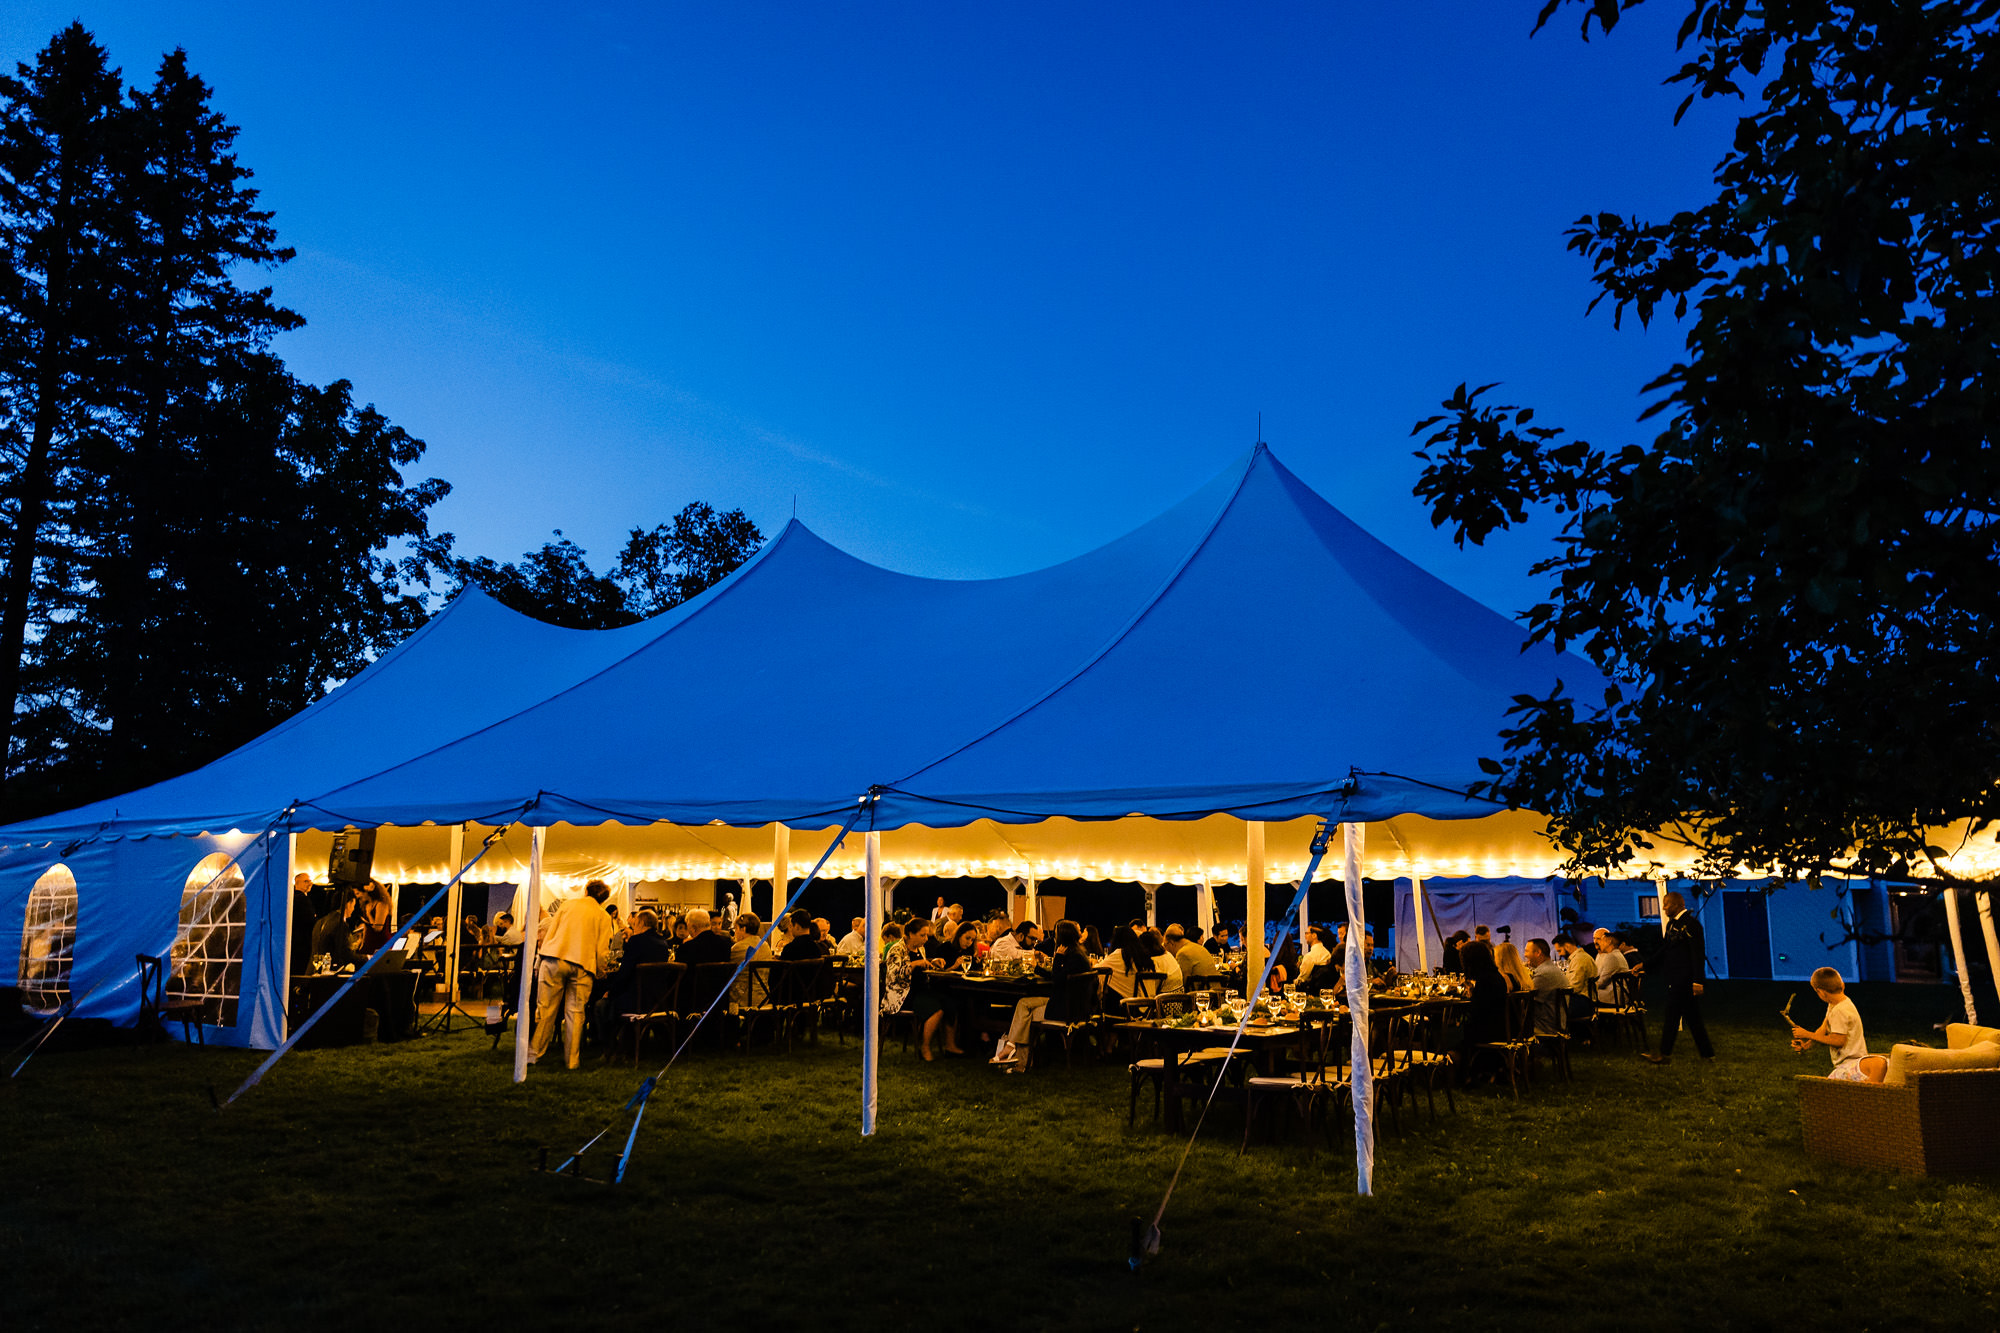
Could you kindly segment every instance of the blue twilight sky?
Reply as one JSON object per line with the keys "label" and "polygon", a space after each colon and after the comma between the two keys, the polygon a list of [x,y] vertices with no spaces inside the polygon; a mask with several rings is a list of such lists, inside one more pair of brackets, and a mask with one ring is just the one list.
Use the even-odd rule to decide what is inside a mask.
{"label": "blue twilight sky", "polygon": [[1276,454],[1365,527],[1473,595],[1511,612],[1537,591],[1524,570],[1543,536],[1459,554],[1413,500],[1410,426],[1462,379],[1505,381],[1505,394],[1603,443],[1637,437],[1638,390],[1679,348],[1673,328],[1614,333],[1561,233],[1579,214],[1600,209],[1655,215],[1701,200],[1735,111],[1703,107],[1671,129],[1674,5],[1645,6],[1611,38],[1582,43],[1570,18],[1529,40],[1537,0],[1375,4],[523,4],[15,3],[0,11],[0,60],[25,60],[72,16],[90,26],[133,82],[178,44],[212,85],[296,260],[274,277],[280,296],[310,320],[281,347],[296,372],[321,381],[339,377],[430,446],[424,469],[456,487],[434,519],[469,553],[512,559],[559,527],[607,564],[631,526],[659,523],[693,498],[744,509],[771,534],[793,511],[834,543],[895,569],[949,577],[1011,573],[1075,555],[1140,523],[1225,467],[1254,441],[1257,412]]}

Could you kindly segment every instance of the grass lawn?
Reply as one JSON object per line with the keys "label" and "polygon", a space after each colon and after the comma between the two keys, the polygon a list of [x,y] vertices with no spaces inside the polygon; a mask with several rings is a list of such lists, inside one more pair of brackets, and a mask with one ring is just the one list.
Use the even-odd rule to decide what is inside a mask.
{"label": "grass lawn", "polygon": [[[508,1050],[475,1035],[292,1056],[230,1111],[211,1110],[207,1087],[227,1093],[259,1056],[158,1045],[43,1055],[0,1096],[0,1327],[490,1327],[1175,1329],[1495,1327],[1994,1328],[2000,1319],[2000,1182],[1923,1180],[1821,1167],[1804,1158],[1791,1076],[1826,1064],[1787,1051],[1774,1012],[1793,993],[1815,1020],[1819,1009],[1804,985],[1718,982],[1708,992],[1720,1060],[1652,1068],[1626,1052],[1578,1053],[1572,1087],[1543,1078],[1523,1101],[1483,1089],[1381,1141],[1374,1199],[1355,1198],[1351,1148],[1308,1156],[1297,1142],[1235,1154],[1241,1121],[1221,1110],[1195,1152],[1164,1226],[1164,1251],[1136,1275],[1126,1265],[1130,1218],[1153,1209],[1181,1144],[1141,1122],[1127,1131],[1122,1064],[1003,1077],[971,1059],[927,1066],[891,1046],[884,1059],[878,1135],[859,1138],[856,1046],[691,1057],[670,1075],[647,1118],[626,1186],[614,1188],[533,1171],[540,1147],[559,1159],[612,1116],[637,1081],[625,1067],[545,1072],[512,1086]],[[1855,986],[1874,1049],[1930,1031],[1951,1005],[1940,988]]]}

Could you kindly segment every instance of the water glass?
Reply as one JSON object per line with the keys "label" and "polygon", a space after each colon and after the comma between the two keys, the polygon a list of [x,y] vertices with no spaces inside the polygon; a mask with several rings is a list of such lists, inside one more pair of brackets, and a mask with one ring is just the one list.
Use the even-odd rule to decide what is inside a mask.
{"label": "water glass", "polygon": [[1204,989],[1195,992],[1194,999],[1197,1011],[1204,1014],[1210,1009],[1212,996],[1208,990]]}

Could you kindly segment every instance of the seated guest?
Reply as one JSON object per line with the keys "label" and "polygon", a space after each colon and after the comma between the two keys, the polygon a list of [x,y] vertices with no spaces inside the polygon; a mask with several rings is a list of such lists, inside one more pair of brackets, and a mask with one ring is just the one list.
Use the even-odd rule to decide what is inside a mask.
{"label": "seated guest", "polygon": [[1547,941],[1537,938],[1529,940],[1524,960],[1528,968],[1534,999],[1534,1031],[1539,1034],[1567,1031],[1568,978],[1566,970],[1552,958]]}
{"label": "seated guest", "polygon": [[616,904],[606,904],[605,911],[611,922],[613,930],[609,946],[609,963],[614,969],[619,965],[627,933],[627,923],[621,920],[620,912]]}
{"label": "seated guest", "polygon": [[365,929],[361,920],[361,898],[351,893],[345,896],[339,906],[320,918],[311,930],[311,948],[313,955],[327,955],[335,968],[361,964],[369,955],[364,951]]}
{"label": "seated guest", "polygon": [[1619,999],[1615,982],[1617,977],[1631,970],[1626,956],[1621,947],[1622,941],[1613,932],[1600,928],[1593,934],[1596,953],[1594,964],[1596,999],[1601,1004],[1616,1004]]}
{"label": "seated guest", "polygon": [[687,939],[689,934],[685,914],[676,912],[671,914],[666,924],[665,932],[676,947]]}
{"label": "seated guest", "polygon": [[1591,955],[1576,944],[1573,937],[1565,933],[1558,935],[1554,943],[1557,957],[1564,964],[1566,984],[1569,990],[1569,1021],[1572,1028],[1591,1020],[1595,1010],[1595,965]]}
{"label": "seated guest", "polygon": [[1091,970],[1092,964],[1082,946],[1082,935],[1074,921],[1064,919],[1056,922],[1054,952],[1050,959],[1048,971],[1054,986],[1053,995],[1028,997],[1017,1001],[1009,1031],[997,1044],[991,1063],[1004,1066],[1009,1073],[1020,1073],[1025,1067],[1029,1034],[1034,1022],[1044,1018],[1054,1021],[1066,1021],[1070,1016],[1068,1010],[1069,978]]}
{"label": "seated guest", "polygon": [[1161,993],[1177,993],[1184,990],[1184,978],[1177,959],[1167,948],[1163,937],[1157,929],[1147,929],[1141,936],[1144,949],[1150,960],[1147,966],[1163,974]]}
{"label": "seated guest", "polygon": [[1862,1020],[1853,1001],[1844,995],[1844,980],[1836,969],[1822,966],[1811,975],[1810,983],[1815,993],[1828,1007],[1819,1029],[1809,1031],[1795,1024],[1792,1029],[1792,1049],[1801,1053],[1816,1045],[1827,1045],[1833,1064],[1830,1079],[1880,1084],[1883,1080],[1888,1066],[1887,1056],[1869,1055]]}
{"label": "seated guest", "polygon": [[781,951],[780,958],[785,961],[807,961],[826,957],[826,946],[814,937],[814,925],[812,920],[804,911],[795,911],[786,922],[790,938]]}
{"label": "seated guest", "polygon": [[1494,951],[1494,960],[1505,981],[1510,993],[1528,992],[1534,990],[1534,984],[1519,949],[1509,941],[1498,946]]}
{"label": "seated guest", "polygon": [[921,934],[915,928],[918,923],[914,918],[909,918],[908,940],[905,926],[893,920],[883,925],[881,934],[885,944],[884,978],[881,993],[881,1012],[885,1014],[900,1013],[910,997],[915,972],[928,966],[928,961],[922,957],[922,945],[930,930],[930,922],[923,920]]}
{"label": "seated guest", "polygon": [[[761,918],[753,912],[744,911],[737,914],[732,923],[732,937],[729,961],[739,965],[747,958],[756,961],[771,960],[774,956],[770,944],[762,939],[764,931]],[[752,990],[750,970],[746,968],[734,980],[731,987],[731,1002],[738,1007],[752,1003]]]}
{"label": "seated guest", "polygon": [[1618,939],[1617,947],[1624,957],[1630,971],[1636,974],[1642,974],[1645,969],[1645,961],[1635,943],[1621,936]]}
{"label": "seated guest", "polygon": [[1143,953],[1136,933],[1128,925],[1118,927],[1113,933],[1110,950],[1102,960],[1109,968],[1107,983],[1112,993],[1123,1000],[1134,997],[1137,984],[1136,976],[1139,971],[1148,969],[1148,956]]}
{"label": "seated guest", "polygon": [[1484,925],[1476,925],[1472,938],[1476,941],[1488,945],[1489,948],[1493,947],[1488,926]]}
{"label": "seated guest", "polygon": [[1446,940],[1444,966],[1446,971],[1462,972],[1462,948],[1471,938],[1469,934],[1461,930],[1454,933]]}
{"label": "seated guest", "polygon": [[768,943],[759,943],[764,932],[761,918],[753,912],[740,912],[735,919],[732,928],[733,934],[729,962],[740,963],[756,949],[756,959],[768,959],[773,955]]}
{"label": "seated guest", "polygon": [[812,921],[813,927],[813,938],[823,946],[823,953],[833,953],[834,938],[831,923],[825,918],[814,917]]}
{"label": "seated guest", "polygon": [[1200,932],[1198,928],[1183,935],[1177,944],[1174,933],[1180,927],[1170,926],[1166,937],[1169,950],[1173,952],[1185,978],[1216,976],[1221,973],[1216,959],[1200,942]]}
{"label": "seated guest", "polygon": [[1323,927],[1313,926],[1308,928],[1309,946],[1300,959],[1299,989],[1317,993],[1329,988],[1338,988],[1340,981],[1340,962],[1345,956],[1338,951],[1338,936],[1331,936]]}
{"label": "seated guest", "polygon": [[1297,941],[1287,938],[1279,945],[1275,939],[1275,925],[1267,925],[1267,947],[1271,947],[1273,960],[1270,966],[1268,988],[1269,994],[1281,994],[1284,987],[1297,973],[1300,953]]}
{"label": "seated guest", "polygon": [[1565,968],[1565,983],[1572,992],[1585,996],[1594,995],[1596,974],[1594,962],[1589,954],[1578,946],[1571,935],[1564,933],[1558,935],[1554,941],[1555,955]]}
{"label": "seated guest", "polygon": [[933,940],[952,938],[956,936],[959,925],[965,920],[965,909],[962,904],[954,903],[947,906],[942,915],[935,919],[933,925]]}
{"label": "seated guest", "polygon": [[[897,1002],[899,1008],[908,1008],[915,1016],[919,1054],[927,1063],[937,1058],[933,1045],[944,1024],[949,995],[941,986],[916,983],[917,974],[924,971],[942,971],[944,966],[943,959],[930,953],[931,922],[914,916],[905,927],[904,936],[891,950],[888,962],[889,982],[885,987],[885,998],[896,989],[896,978],[900,968],[902,993]],[[949,1054],[965,1054],[956,1044],[954,1033],[945,1032],[944,1050]]]}
{"label": "seated guest", "polygon": [[714,931],[709,911],[697,908],[686,914],[687,937],[677,946],[675,960],[691,967],[707,963],[728,962],[731,954],[730,941]]}
{"label": "seated guest", "polygon": [[1461,968],[1471,986],[1461,1053],[1460,1070],[1463,1075],[1490,1071],[1490,1065],[1484,1070],[1476,1069],[1474,1062],[1478,1045],[1504,1040],[1506,1031],[1506,1007],[1507,984],[1496,966],[1491,945],[1475,940],[1468,940],[1460,949]]}
{"label": "seated guest", "polygon": [[851,919],[851,931],[841,939],[835,947],[836,952],[857,957],[863,953],[866,947],[865,936],[866,919],[858,916]]}
{"label": "seated guest", "polygon": [[645,964],[672,961],[673,947],[658,929],[658,919],[654,911],[642,910],[634,914],[628,925],[625,948],[619,965],[607,982],[607,1013],[612,1017],[637,1012],[638,988],[638,969]]}
{"label": "seated guest", "polygon": [[988,956],[1001,959],[1020,957],[1034,953],[1040,936],[1040,928],[1031,920],[1024,920],[1009,933],[1002,935],[993,941]]}
{"label": "seated guest", "polygon": [[944,942],[937,955],[944,959],[948,967],[963,969],[968,968],[978,959],[978,951],[982,932],[978,923],[969,921],[959,924],[954,938]]}
{"label": "seated guest", "polygon": [[1082,935],[1082,945],[1085,955],[1095,962],[1100,962],[1104,959],[1106,950],[1101,936],[1096,925],[1090,925],[1083,928]]}

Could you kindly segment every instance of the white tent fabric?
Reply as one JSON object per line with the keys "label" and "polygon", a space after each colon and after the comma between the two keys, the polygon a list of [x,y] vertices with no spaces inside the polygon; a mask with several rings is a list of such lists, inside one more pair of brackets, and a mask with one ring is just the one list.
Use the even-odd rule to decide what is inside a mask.
{"label": "white tent fabric", "polygon": [[[551,880],[618,868],[631,878],[738,878],[771,874],[781,823],[793,867],[809,863],[869,793],[885,872],[1222,883],[1245,881],[1245,820],[1268,827],[1259,877],[1296,878],[1316,816],[1378,823],[1365,874],[1546,874],[1556,859],[1535,819],[1466,796],[1516,694],[1546,694],[1560,678],[1585,698],[1601,686],[1587,662],[1523,644],[1520,630],[1370,538],[1259,447],[1192,497],[1125,537],[1067,563],[1011,578],[953,582],[892,573],[840,552],[794,522],[735,574],[679,609],[629,629],[579,633],[537,624],[471,592],[350,683],[257,741],[193,773],[107,802],[0,830],[0,907],[25,895],[54,858],[116,843],[126,848],[116,877],[79,879],[78,968],[161,949],[156,934],[126,940],[115,922],[171,913],[198,841],[285,834],[374,825],[409,879],[448,877],[449,824],[547,826]],[[245,888],[250,932],[268,941],[243,966],[257,986],[282,985],[284,857],[272,852]],[[529,840],[509,834],[473,878],[519,879]],[[859,875],[856,846],[835,856],[828,874]],[[115,1015],[127,1017],[137,1001],[121,983]]]}
{"label": "white tent fabric", "polygon": [[1417,931],[1424,930],[1433,967],[1449,962],[1442,943],[1458,930],[1471,934],[1479,926],[1489,926],[1494,942],[1510,941],[1520,948],[1533,938],[1552,940],[1560,931],[1560,885],[1556,880],[1507,877],[1492,879],[1425,879],[1423,885],[1423,922],[1418,923],[1411,881],[1401,878],[1395,885],[1395,942],[1398,970],[1415,971],[1418,966]]}
{"label": "white tent fabric", "polygon": [[1036,822],[1055,816],[1287,820],[1333,811],[1352,821],[1414,814],[1451,819],[1489,815],[1496,807],[1465,796],[1515,694],[1548,692],[1560,678],[1588,692],[1598,679],[1586,662],[1522,643],[1520,630],[1376,542],[1309,490],[1260,446],[1237,472],[1119,542],[1063,565],[1015,578],[953,583],[894,574],[846,557],[793,523],[761,561],[706,604],[606,670],[507,720],[313,800],[318,813],[361,824],[472,820],[532,799],[525,822],[829,825],[877,789],[876,826]]}
{"label": "white tent fabric", "polygon": [[651,641],[698,608],[693,602],[640,624],[609,631],[579,631],[552,626],[515,613],[478,590],[466,590],[420,629],[341,687],[265,734],[195,772],[92,805],[0,830],[5,842],[253,830],[265,825],[290,802],[365,777],[518,712],[602,670]]}

